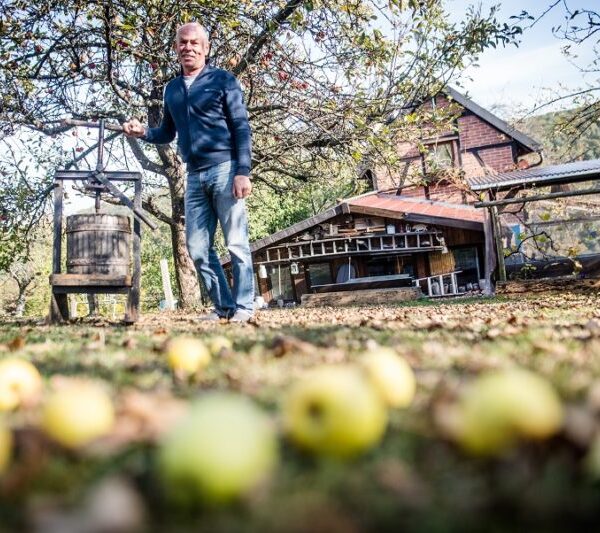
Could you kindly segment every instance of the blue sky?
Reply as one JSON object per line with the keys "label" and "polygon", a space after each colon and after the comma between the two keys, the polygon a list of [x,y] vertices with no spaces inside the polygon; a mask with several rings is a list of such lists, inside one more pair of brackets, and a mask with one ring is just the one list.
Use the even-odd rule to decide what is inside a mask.
{"label": "blue sky", "polygon": [[[562,55],[561,47],[565,44],[552,34],[552,28],[564,22],[564,13],[561,6],[557,6],[533,27],[524,33],[518,48],[512,46],[508,48],[490,49],[481,56],[478,68],[469,68],[466,73],[470,80],[464,80],[463,86],[477,103],[492,110],[505,117],[520,115],[524,114],[555,91],[571,89],[582,86],[585,80],[581,72]],[[480,0],[484,8],[501,3],[500,19],[508,20],[511,15],[520,13],[524,9],[534,14],[540,14],[551,0],[499,0],[495,2],[488,0]],[[448,7],[458,20],[468,4],[480,4],[472,0],[447,0]],[[569,0],[570,9],[581,8],[600,8],[599,0]],[[591,45],[579,48],[580,55],[577,62],[583,66],[591,62],[593,54]]]}

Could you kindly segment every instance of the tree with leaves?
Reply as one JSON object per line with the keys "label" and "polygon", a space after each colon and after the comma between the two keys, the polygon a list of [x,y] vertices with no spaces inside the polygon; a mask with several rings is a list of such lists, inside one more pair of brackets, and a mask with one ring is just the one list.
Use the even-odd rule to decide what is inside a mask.
{"label": "tree with leaves", "polygon": [[[408,136],[404,120],[392,120],[399,110],[413,107],[442,88],[488,46],[512,42],[520,30],[497,20],[495,7],[486,13],[471,7],[458,24],[450,22],[441,0],[282,0],[265,3],[251,0],[102,0],[43,0],[33,3],[22,0],[4,0],[0,32],[0,82],[3,88],[0,124],[4,136],[13,139],[23,128],[52,144],[71,132],[60,121],[67,116],[89,119],[103,117],[120,121],[135,116],[154,127],[161,119],[163,87],[179,72],[172,46],[178,25],[196,19],[208,29],[212,45],[210,57],[214,65],[231,70],[239,79],[245,92],[253,135],[253,176],[256,189],[267,188],[282,196],[303,186],[317,187],[342,169],[344,175],[355,176],[367,157],[374,166],[395,165],[395,143]],[[198,289],[194,267],[186,251],[183,215],[185,168],[174,146],[146,146],[133,139],[108,136],[107,150],[115,165],[143,171],[146,188],[143,206],[170,229],[177,283],[182,308],[197,301]],[[93,165],[94,144],[78,132],[75,156],[69,165]],[[50,183],[41,181],[38,194]]]}
{"label": "tree with leaves", "polygon": [[[595,129],[600,118],[600,9],[579,7],[580,3],[569,0],[551,0],[539,14],[526,10],[515,16],[524,31],[536,25],[551,13],[561,10],[562,22],[552,28],[553,34],[564,43],[562,51],[566,58],[578,67],[582,75],[582,84],[574,90],[556,89],[549,98],[535,106],[531,113],[562,103],[572,109],[556,117],[557,121],[553,133],[565,141],[565,150],[570,153],[569,160],[589,158],[593,156],[583,142],[587,133]],[[591,48],[593,59],[587,64],[580,64],[578,57],[586,46]],[[577,143],[584,144],[583,150],[570,150]],[[583,74],[589,81],[583,83]]]}

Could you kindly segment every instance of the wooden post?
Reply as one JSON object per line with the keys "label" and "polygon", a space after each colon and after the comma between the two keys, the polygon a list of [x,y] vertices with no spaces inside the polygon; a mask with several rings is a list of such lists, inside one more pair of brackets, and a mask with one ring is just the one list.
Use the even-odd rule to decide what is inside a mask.
{"label": "wooden post", "polygon": [[490,216],[492,224],[492,230],[496,249],[498,274],[498,280],[503,282],[506,281],[506,270],[504,258],[504,249],[502,243],[501,227],[496,206],[492,206],[490,209]]}
{"label": "wooden post", "polygon": [[68,294],[69,308],[69,319],[76,319],[78,316],[77,304],[78,304],[76,295],[72,293]]}
{"label": "wooden post", "polygon": [[[54,228],[53,243],[53,251],[52,274],[61,274],[62,240],[63,206],[63,182],[55,178],[54,199],[54,213],[53,224]],[[56,293],[52,286],[49,319],[50,323],[59,323],[69,320],[69,313],[67,295],[60,293]]]}
{"label": "wooden post", "polygon": [[488,296],[494,295],[493,294],[492,274],[496,266],[496,254],[495,249],[492,223],[490,211],[489,209],[484,209],[484,231],[485,243],[484,266],[485,273],[484,276],[486,282],[485,285],[484,294]]}
{"label": "wooden post", "polygon": [[168,263],[166,259],[161,259],[160,262],[161,275],[162,279],[163,291],[165,298],[165,310],[174,310],[175,306],[174,299],[172,291],[171,283],[169,274]]}
{"label": "wooden post", "polygon": [[[140,289],[141,289],[141,224],[138,218],[134,216],[133,221],[133,264],[132,285],[128,293],[125,319],[125,323],[131,324],[137,321],[139,317]],[[134,183],[134,205],[138,210],[142,208],[141,191],[141,175]]]}

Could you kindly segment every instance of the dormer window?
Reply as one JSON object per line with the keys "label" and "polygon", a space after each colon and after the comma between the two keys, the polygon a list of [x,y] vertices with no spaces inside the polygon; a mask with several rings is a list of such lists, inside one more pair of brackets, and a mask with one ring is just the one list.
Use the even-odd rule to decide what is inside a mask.
{"label": "dormer window", "polygon": [[449,169],[450,169],[456,166],[455,162],[456,162],[454,146],[454,142],[452,140],[447,142],[439,142],[428,146],[428,151],[425,155],[425,164],[427,174]]}

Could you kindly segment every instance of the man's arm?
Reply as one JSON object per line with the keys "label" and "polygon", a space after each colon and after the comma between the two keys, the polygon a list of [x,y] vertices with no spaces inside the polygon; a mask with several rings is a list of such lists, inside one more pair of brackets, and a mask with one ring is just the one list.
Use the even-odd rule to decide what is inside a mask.
{"label": "man's arm", "polygon": [[251,167],[251,132],[248,120],[248,114],[243,99],[241,88],[238,82],[234,79],[232,84],[225,89],[225,104],[224,108],[227,120],[232,136],[233,142],[233,146],[237,161],[237,166],[236,175],[234,178],[233,193],[236,198],[245,198],[251,193],[252,185],[249,178]]}
{"label": "man's arm", "polygon": [[136,118],[122,124],[124,131],[128,136],[138,138],[154,144],[168,144],[175,138],[176,130],[172,116],[165,101],[163,108],[163,116],[160,126],[156,128],[150,128],[141,124]]}
{"label": "man's arm", "polygon": [[225,89],[225,115],[231,131],[237,162],[237,174],[249,176],[251,168],[251,134],[246,107],[243,101],[242,92],[236,79],[235,84]]}

